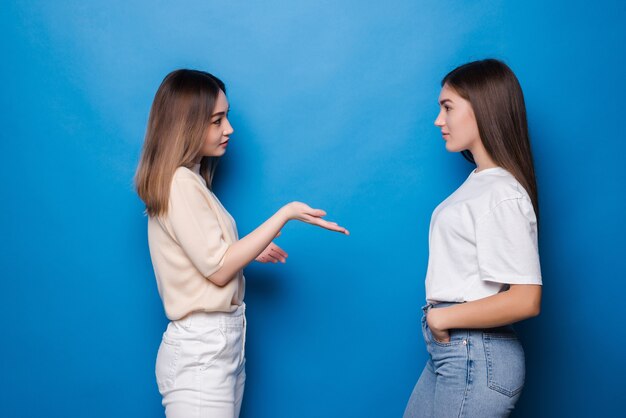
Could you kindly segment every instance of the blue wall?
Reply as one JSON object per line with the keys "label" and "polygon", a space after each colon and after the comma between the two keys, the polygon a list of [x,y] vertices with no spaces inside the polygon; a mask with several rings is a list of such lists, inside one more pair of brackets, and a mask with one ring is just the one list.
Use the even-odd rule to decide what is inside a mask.
{"label": "blue wall", "polygon": [[163,414],[154,376],[154,360],[165,322],[148,253],[143,205],[131,189],[150,104],[162,77],[173,68],[189,67],[212,71],[227,82],[236,133],[218,173],[217,192],[245,234],[288,201],[298,199],[322,208],[352,231],[350,238],[298,224],[288,224],[278,242],[290,255],[287,265],[253,265],[248,268],[248,376],[243,417],[399,417],[427,356],[417,326],[424,293],[429,218],[433,207],[460,184],[472,167],[458,155],[448,154],[434,125],[440,77],[459,63],[490,56],[501,57],[515,70],[525,91],[538,174],[542,214],[541,253],[545,287],[542,315],[519,326],[527,351],[528,379],[515,417],[605,417],[617,415],[626,367],[623,326],[626,260],[624,125],[625,6],[620,2],[477,1],[473,2],[396,0],[383,2],[270,0],[262,2],[211,2],[9,1],[0,6],[1,81],[0,178],[2,199],[0,268],[1,362],[0,415],[8,417],[153,417]]}

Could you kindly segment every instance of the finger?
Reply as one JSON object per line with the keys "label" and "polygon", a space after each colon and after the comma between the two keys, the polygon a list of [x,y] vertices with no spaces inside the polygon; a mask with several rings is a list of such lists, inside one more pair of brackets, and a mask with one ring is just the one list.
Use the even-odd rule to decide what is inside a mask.
{"label": "finger", "polygon": [[263,251],[265,252],[263,254],[267,261],[268,262],[276,263],[276,262],[280,261],[276,255],[272,252],[270,248],[267,249]]}
{"label": "finger", "polygon": [[303,221],[317,225],[323,224],[326,225],[330,224],[333,222],[320,218],[322,217],[315,216],[308,214],[304,214],[302,218]]}
{"label": "finger", "polygon": [[280,260],[272,254],[270,253],[269,252],[267,256],[269,260],[269,262],[275,263],[278,263]]}
{"label": "finger", "polygon": [[317,225],[326,229],[342,233],[349,235],[349,231],[345,228],[333,222],[326,221],[321,219],[317,219],[314,223]]}
{"label": "finger", "polygon": [[327,221],[318,217],[315,217],[307,215],[303,215],[301,220],[310,224],[319,226],[326,229],[342,233],[346,235],[350,234],[346,228],[340,226],[333,222]]}
{"label": "finger", "polygon": [[288,254],[283,250],[279,247],[275,245],[275,246],[271,248],[272,251],[279,254],[281,256],[285,258],[288,257]]}
{"label": "finger", "polygon": [[284,252],[280,252],[272,250],[272,256],[280,261],[280,262],[285,263],[286,261],[287,256]]}
{"label": "finger", "polygon": [[281,255],[283,254],[276,253],[272,253],[272,257],[276,258],[279,261],[283,263],[287,262],[286,261],[286,256]]}
{"label": "finger", "polygon": [[327,214],[324,210],[318,209],[312,209],[310,210],[305,212],[305,214],[316,217],[322,217],[327,215]]}
{"label": "finger", "polygon": [[349,231],[345,228],[340,226],[319,224],[319,226],[325,229],[332,231],[338,232],[346,235],[350,235]]}

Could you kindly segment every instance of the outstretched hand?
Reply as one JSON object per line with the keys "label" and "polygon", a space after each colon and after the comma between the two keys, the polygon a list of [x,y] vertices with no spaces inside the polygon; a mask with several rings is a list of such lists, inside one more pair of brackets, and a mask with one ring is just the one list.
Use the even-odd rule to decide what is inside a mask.
{"label": "outstretched hand", "polygon": [[288,219],[295,219],[333,231],[339,232],[349,236],[349,231],[343,227],[334,222],[328,221],[322,218],[327,215],[324,210],[312,208],[306,204],[301,202],[291,202],[282,208],[286,211]]}

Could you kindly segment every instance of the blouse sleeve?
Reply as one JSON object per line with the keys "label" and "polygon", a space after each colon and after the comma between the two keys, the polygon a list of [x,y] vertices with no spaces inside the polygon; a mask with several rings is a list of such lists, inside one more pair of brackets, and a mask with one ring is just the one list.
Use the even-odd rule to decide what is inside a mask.
{"label": "blouse sleeve", "polygon": [[208,277],[220,269],[223,264],[225,254],[229,246],[225,241],[217,216],[206,199],[206,191],[200,183],[193,179],[175,176],[172,182],[168,212],[168,216],[174,237],[192,263],[203,276]]}
{"label": "blouse sleeve", "polygon": [[542,284],[538,248],[537,222],[532,204],[526,196],[502,201],[490,212],[478,220],[476,226],[476,242],[479,271],[482,280],[512,284]]}

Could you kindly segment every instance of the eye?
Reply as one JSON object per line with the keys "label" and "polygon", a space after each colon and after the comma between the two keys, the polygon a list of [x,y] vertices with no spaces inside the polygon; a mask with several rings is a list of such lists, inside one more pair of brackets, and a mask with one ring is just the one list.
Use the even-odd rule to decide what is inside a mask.
{"label": "eye", "polygon": [[443,106],[446,111],[447,111],[451,110],[450,106],[446,105]]}
{"label": "eye", "polygon": [[218,119],[212,122],[214,124],[219,126],[220,125],[221,125],[222,118],[218,118]]}

